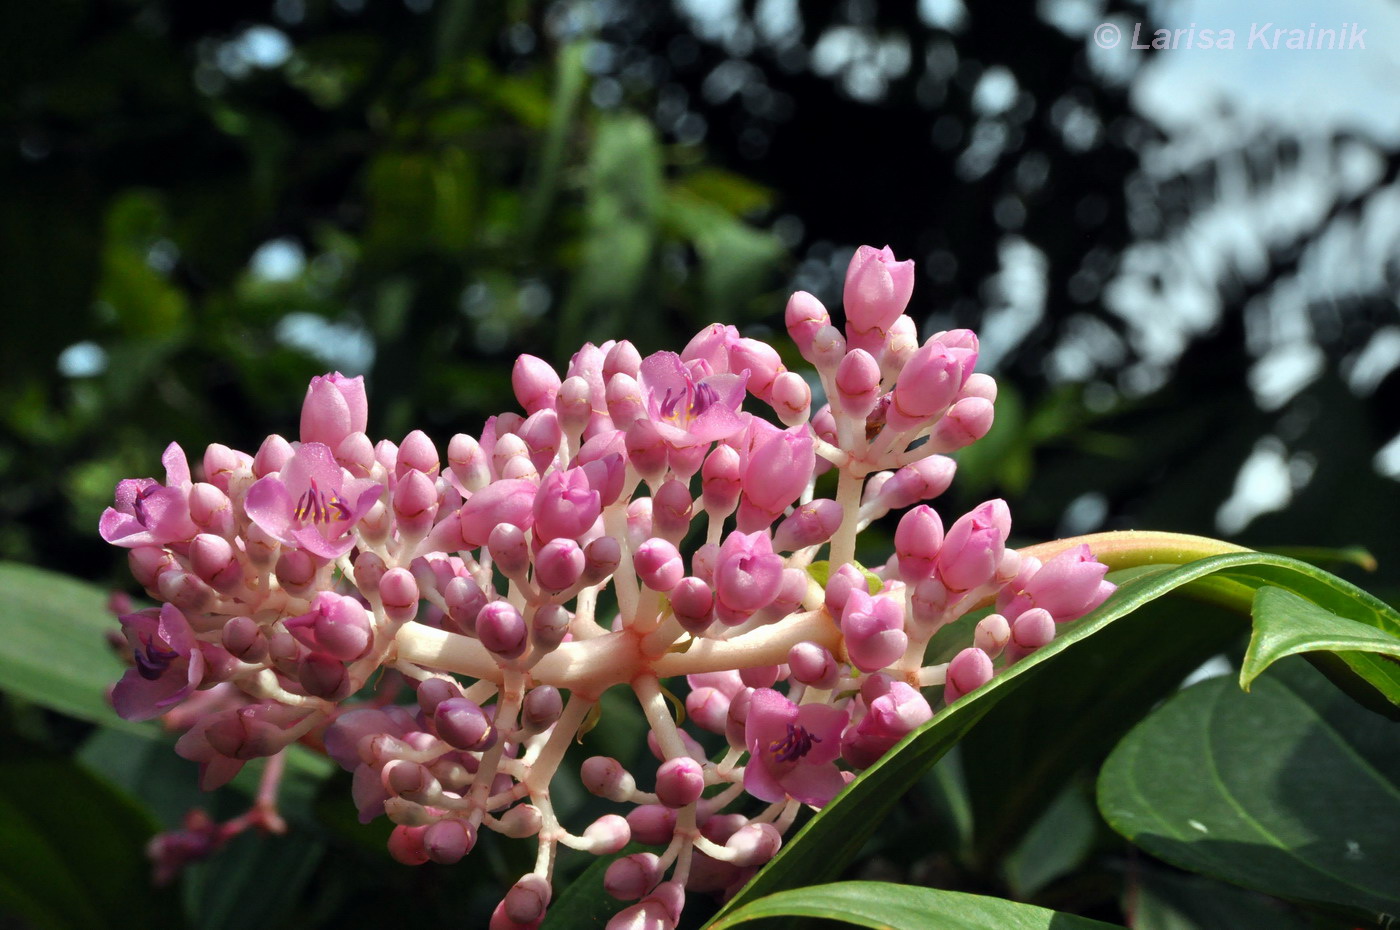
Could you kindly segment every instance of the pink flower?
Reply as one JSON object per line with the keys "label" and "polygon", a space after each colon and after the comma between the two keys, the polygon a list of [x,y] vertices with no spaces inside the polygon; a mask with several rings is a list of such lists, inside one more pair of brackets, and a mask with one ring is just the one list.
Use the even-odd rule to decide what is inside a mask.
{"label": "pink flower", "polygon": [[246,497],[245,508],[251,520],[270,536],[287,545],[298,547],[322,558],[333,559],[349,551],[356,542],[350,531],[379,498],[382,486],[369,479],[352,478],[335,460],[330,449],[321,443],[309,442],[301,445],[278,473],[261,478],[250,487]]}
{"label": "pink flower", "polygon": [[99,532],[104,540],[114,545],[130,548],[190,540],[200,532],[190,517],[189,500],[192,484],[186,456],[178,444],[171,442],[161,458],[166,470],[166,480],[164,484],[148,478],[123,480],[116,486],[114,506],[107,508],[100,519]]}
{"label": "pink flower", "polygon": [[134,664],[114,687],[112,694],[113,707],[121,717],[131,720],[146,720],[159,716],[188,697],[201,681],[204,673],[204,659],[185,614],[172,605],[166,603],[159,611],[149,609],[119,617],[124,633],[133,651]]}
{"label": "pink flower", "polygon": [[743,456],[743,495],[738,520],[741,529],[750,532],[766,528],[791,504],[798,499],[811,479],[815,466],[814,442],[810,430],[804,425],[782,431],[757,418],[751,420],[748,432],[747,454]]}
{"label": "pink flower", "polygon": [[744,774],[744,788],[750,794],[764,801],[777,802],[790,797],[806,804],[821,806],[830,801],[846,783],[835,763],[840,751],[840,736],[849,719],[849,712],[822,704],[796,705],[777,691],[764,688],[753,691],[745,727],[745,742],[750,755]]}
{"label": "pink flower", "polygon": [[733,374],[712,374],[713,369],[704,361],[686,363],[674,352],[657,352],[642,361],[638,379],[648,415],[665,441],[671,446],[684,447],[727,438],[739,430],[744,421],[737,411],[745,394],[746,376]]}

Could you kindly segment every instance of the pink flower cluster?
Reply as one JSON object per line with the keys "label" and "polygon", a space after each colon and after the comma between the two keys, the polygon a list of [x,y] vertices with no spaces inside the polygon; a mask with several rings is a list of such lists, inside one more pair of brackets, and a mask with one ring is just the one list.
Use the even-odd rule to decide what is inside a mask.
{"label": "pink flower cluster", "polygon": [[[787,329],[813,373],[788,371],[775,348],[715,323],[682,350],[642,357],[628,341],[583,346],[562,375],[541,359],[521,356],[511,379],[524,414],[504,413],[439,449],[418,430],[395,442],[369,439],[364,381],[332,374],[311,381],[296,442],[271,435],[254,454],[210,445],[196,482],[178,445],[165,451],[166,481],[123,480],[100,526],[105,540],[128,549],[133,575],[162,606],[121,617],[133,665],[112,692],[117,711],[132,719],[163,715],[184,731],[176,751],[199,763],[206,788],[227,782],[246,761],[310,740],[351,772],[361,819],[392,819],[391,855],[403,862],[455,862],[470,852],[482,828],[539,840],[538,864],[506,893],[491,927],[536,927],[547,911],[559,847],[611,855],[633,840],[658,849],[615,860],[605,886],[626,905],[608,927],[674,927],[687,892],[731,893],[775,853],[803,805],[819,807],[936,712],[925,687],[952,703],[1053,638],[1057,625],[1093,610],[1113,589],[1085,546],[1041,563],[1006,547],[1011,519],[1003,501],[990,501],[945,525],[928,501],[947,489],[956,467],[948,456],[990,429],[996,384],[975,370],[977,337],[961,329],[920,339],[906,310],[915,272],[887,249],[860,248],[846,276],[844,329],[811,294],[795,293],[786,310]],[[548,792],[571,742],[590,726],[600,695],[616,686],[630,687],[648,720],[655,768],[633,774],[611,757],[591,757],[578,775],[589,791],[625,807],[572,832],[558,820]],[[970,644],[948,664],[925,664],[929,639],[950,621],[991,603]],[[855,563],[857,536],[870,522],[911,506],[896,523],[894,556],[871,571]],[[687,712],[701,739],[677,725],[663,681],[688,677]],[[600,593],[610,585],[617,615],[599,615]],[[382,695],[370,703],[350,699],[373,681]]]}

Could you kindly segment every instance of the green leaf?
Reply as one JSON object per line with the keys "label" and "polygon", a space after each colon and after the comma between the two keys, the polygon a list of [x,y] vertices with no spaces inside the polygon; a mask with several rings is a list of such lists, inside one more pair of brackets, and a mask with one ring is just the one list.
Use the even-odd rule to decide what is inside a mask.
{"label": "green leaf", "polygon": [[1253,681],[1273,663],[1284,657],[1309,652],[1365,652],[1400,658],[1400,637],[1367,624],[1339,616],[1285,590],[1273,587],[1264,587],[1258,591],[1253,604],[1254,628],[1240,673],[1240,687],[1248,691]]}
{"label": "green leaf", "polygon": [[0,763],[0,911],[18,914],[35,927],[74,930],[111,927],[171,927],[180,926],[172,895],[150,890],[150,866],[142,851],[155,825],[126,797],[69,760],[40,753],[7,736],[6,760]]}
{"label": "green leaf", "polygon": [[883,882],[842,882],[782,892],[750,902],[711,924],[712,930],[721,930],[759,919],[792,916],[823,918],[863,927],[896,930],[925,930],[934,926],[942,930],[1108,930],[1116,925],[992,897]]}
{"label": "green leaf", "polygon": [[1198,876],[1157,868],[1145,869],[1132,891],[1132,916],[1134,930],[1204,930],[1266,928],[1270,930],[1309,930],[1309,922],[1294,913],[1281,901]]}
{"label": "green leaf", "polygon": [[7,692],[73,717],[135,731],[150,729],[119,718],[106,702],[106,691],[125,671],[105,636],[117,627],[106,605],[107,595],[104,590],[57,573],[17,563],[0,563],[0,602],[6,606],[0,613],[0,681]]}
{"label": "green leaf", "polygon": [[1400,850],[1392,834],[1400,819],[1400,746],[1392,724],[1359,708],[1295,659],[1259,681],[1252,695],[1242,694],[1228,678],[1209,679],[1177,695],[1133,730],[1118,746],[1100,772],[1099,808],[1112,827],[1144,850],[1175,865],[1284,898],[1335,906],[1357,915],[1400,914]]}
{"label": "green leaf", "polygon": [[[1002,673],[981,689],[945,708],[849,785],[798,833],[762,871],[720,912],[722,916],[765,894],[836,877],[901,797],[949,748],[964,739],[1003,698],[1029,681],[1042,681],[1045,688],[1057,682],[1057,658],[1069,649],[1093,649],[1106,662],[1115,661],[1113,652],[1080,644],[1136,612],[1141,606],[1188,585],[1192,594],[1245,614],[1257,589],[1269,585],[1288,588],[1332,609],[1378,628],[1400,628],[1400,616],[1382,602],[1322,570],[1286,557],[1249,551],[1226,552],[1183,565],[1155,564],[1228,547],[1218,541],[1180,536],[1123,533],[1095,539],[1095,552],[1115,567],[1138,567],[1138,573],[1120,587],[1109,601],[1062,633],[1055,641]],[[1360,682],[1376,698],[1400,703],[1400,679],[1396,677],[1394,697],[1367,679]],[[1181,611],[1160,640],[1179,636],[1182,626],[1195,622],[1192,611]],[[1118,653],[1121,662],[1141,657]],[[1137,636],[1123,636],[1123,643],[1135,643]],[[1067,540],[1054,544],[1062,548],[1078,541]],[[1038,554],[1049,555],[1051,547],[1040,547]],[[1350,663],[1340,674],[1351,675]]]}

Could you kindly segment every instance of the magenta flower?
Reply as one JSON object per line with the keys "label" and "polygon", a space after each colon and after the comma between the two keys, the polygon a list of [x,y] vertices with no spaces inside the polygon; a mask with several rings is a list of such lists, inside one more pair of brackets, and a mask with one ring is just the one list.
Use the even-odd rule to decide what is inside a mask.
{"label": "magenta flower", "polygon": [[99,522],[99,534],[109,543],[126,548],[164,544],[190,540],[201,531],[190,518],[189,499],[192,483],[186,455],[178,444],[171,442],[161,458],[166,470],[166,480],[164,484],[148,478],[123,480],[116,486],[114,506],[105,510]]}
{"label": "magenta flower", "polygon": [[128,670],[112,691],[113,706],[121,717],[131,720],[146,720],[159,716],[188,697],[201,681],[204,673],[204,659],[189,623],[182,611],[166,603],[159,611],[152,608],[120,617],[124,633],[133,652],[134,666]]}
{"label": "magenta flower", "polygon": [[753,691],[745,727],[745,742],[750,755],[744,774],[744,790],[763,801],[776,802],[790,797],[806,804],[822,807],[844,787],[845,780],[835,764],[840,752],[841,734],[849,719],[849,711],[822,704],[796,705],[776,690],[761,688]]}
{"label": "magenta flower", "polygon": [[746,534],[736,531],[729,534],[718,553],[714,571],[714,591],[719,619],[726,624],[737,624],[773,601],[780,591],[784,564],[782,558],[774,553],[771,541],[766,532],[762,531]]}
{"label": "magenta flower", "polygon": [[676,448],[728,438],[742,428],[744,421],[738,411],[746,390],[746,375],[710,373],[714,370],[702,360],[687,364],[674,352],[658,352],[643,360],[638,378],[648,415],[665,441]]}
{"label": "magenta flower", "polygon": [[278,473],[262,477],[248,489],[245,505],[246,513],[263,531],[284,544],[302,549],[322,558],[333,559],[348,552],[356,542],[350,531],[379,498],[383,486],[371,480],[351,477],[335,460],[331,450],[321,443],[309,442],[301,445]]}

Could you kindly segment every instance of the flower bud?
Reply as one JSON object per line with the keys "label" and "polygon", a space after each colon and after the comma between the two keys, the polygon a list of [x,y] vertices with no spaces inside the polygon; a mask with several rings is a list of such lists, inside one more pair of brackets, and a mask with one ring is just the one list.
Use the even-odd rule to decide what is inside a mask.
{"label": "flower bud", "polygon": [[472,578],[465,576],[456,576],[448,582],[443,592],[443,597],[449,619],[462,632],[475,636],[475,619],[487,602],[486,595]]}
{"label": "flower bud", "polygon": [[520,427],[518,435],[526,444],[529,459],[537,471],[543,471],[554,461],[563,440],[563,434],[556,412],[550,407],[531,414]]}
{"label": "flower bud", "polygon": [[534,581],[545,592],[556,594],[570,589],[577,583],[585,568],[585,555],[577,542],[569,538],[556,538],[545,544],[535,557]]}
{"label": "flower bud", "polygon": [[511,380],[514,393],[522,408],[530,414],[554,405],[556,396],[561,386],[561,379],[551,366],[543,360],[532,355],[522,354],[517,359],[513,367]]}
{"label": "flower bud", "polygon": [[[588,466],[550,472],[543,480],[533,502],[534,530],[537,539],[544,541],[563,537],[577,540],[589,531],[601,513],[603,504],[602,495],[591,483]],[[593,463],[601,479],[607,463]]]}
{"label": "flower bud", "polygon": [[955,460],[939,455],[931,455],[925,458],[899,469],[880,486],[876,495],[880,505],[888,510],[898,510],[941,495],[950,485],[956,470]]}
{"label": "flower bud", "polygon": [[248,616],[236,616],[229,619],[221,631],[221,643],[229,653],[245,662],[258,663],[264,660],[268,653],[268,645],[265,635],[257,623]]}
{"label": "flower bud", "polygon": [[583,833],[583,838],[587,844],[587,851],[595,855],[611,855],[621,851],[631,840],[631,830],[626,820],[617,814],[605,814],[589,825]]}
{"label": "flower bud", "polygon": [[[543,818],[539,809],[531,804],[518,804],[501,815],[498,821],[497,831],[508,837],[521,838],[537,835],[542,826]],[[509,779],[499,776],[493,792],[498,792],[509,787]]]}
{"label": "flower bud", "polygon": [[602,364],[602,374],[605,379],[610,379],[615,373],[623,373],[633,378],[637,377],[640,370],[642,360],[639,352],[629,340],[619,340],[605,353]]}
{"label": "flower bud", "polygon": [[530,556],[529,547],[521,527],[508,523],[499,523],[491,530],[487,539],[487,547],[496,568],[509,578],[518,580],[523,578],[529,566]]}
{"label": "flower bud", "polygon": [[677,544],[686,534],[689,529],[692,516],[692,499],[685,484],[675,479],[668,479],[657,490],[653,498],[653,532],[656,536]]}
{"label": "flower bud", "polygon": [[880,394],[880,382],[881,374],[878,364],[871,354],[861,349],[852,349],[841,361],[837,368],[835,381],[837,390],[835,399],[846,416],[863,421],[873,409]]}
{"label": "flower bud", "polygon": [[843,306],[846,316],[846,328],[848,340],[860,336],[873,348],[881,345],[885,334],[907,307],[914,285],[914,264],[912,260],[898,261],[888,246],[878,250],[870,246],[861,246],[855,252],[848,267],[843,290]]}
{"label": "flower bud", "polygon": [[592,400],[591,389],[586,379],[579,376],[571,376],[563,381],[555,400],[555,409],[562,430],[574,440],[580,436],[588,425],[592,416]]}
{"label": "flower bud", "polygon": [[393,509],[399,531],[405,541],[420,541],[432,528],[438,505],[438,493],[433,480],[424,472],[416,469],[407,471],[400,477],[392,495]]}
{"label": "flower bud", "polygon": [[785,308],[785,324],[788,332],[803,358],[815,365],[813,354],[813,344],[817,334],[823,327],[831,325],[829,313],[819,299],[804,291],[798,291],[791,295]]}
{"label": "flower bud", "polygon": [[1024,612],[1011,623],[1011,642],[1022,655],[1028,654],[1052,641],[1055,635],[1055,621],[1051,613],[1043,608],[1036,607]]}
{"label": "flower bud", "polygon": [[565,606],[557,604],[543,604],[536,609],[531,622],[531,641],[535,649],[541,652],[551,651],[559,646],[569,632],[572,616]]}
{"label": "flower bud", "polygon": [[736,373],[748,370],[750,374],[747,383],[748,391],[754,396],[771,404],[774,380],[786,370],[776,350],[767,344],[751,338],[740,338],[731,345],[729,351],[729,370]]}
{"label": "flower bud", "polygon": [[429,860],[442,864],[452,864],[461,860],[475,846],[476,830],[468,820],[457,818],[445,818],[427,826],[421,836],[422,849]]}
{"label": "flower bud", "polygon": [[734,865],[743,866],[752,866],[765,864],[775,856],[781,847],[782,842],[781,833],[770,823],[748,824],[735,831],[724,844],[726,848],[735,853]]}
{"label": "flower bud", "polygon": [[842,614],[841,627],[850,661],[863,672],[873,672],[890,666],[902,656],[908,645],[908,638],[903,629],[903,606],[901,601],[885,597],[873,597],[856,588],[850,594]]}
{"label": "flower bud", "polygon": [[653,484],[661,478],[667,466],[667,447],[661,435],[651,420],[645,417],[639,417],[633,421],[626,431],[626,446],[629,462],[646,481]]}
{"label": "flower bud", "polygon": [[644,852],[622,857],[609,865],[604,878],[604,889],[610,895],[620,900],[636,900],[647,894],[658,882],[662,873],[659,857],[652,853]]}
{"label": "flower bud", "polygon": [[593,540],[584,548],[585,564],[584,572],[580,580],[582,584],[589,585],[598,584],[612,575],[620,564],[621,556],[621,547],[619,541],[606,535]]}
{"label": "flower bud", "polygon": [[901,431],[920,428],[955,402],[976,361],[978,350],[974,336],[969,347],[958,345],[965,330],[944,334],[949,343],[934,337],[912,354],[900,373],[894,389],[891,407],[886,419],[892,428]]}
{"label": "flower bud", "polygon": [[457,749],[465,751],[485,751],[496,742],[496,731],[492,723],[480,706],[464,697],[452,697],[439,702],[432,713],[432,724],[438,736],[445,742]]}
{"label": "flower bud", "polygon": [[506,600],[491,601],[483,607],[476,620],[476,635],[487,649],[501,658],[510,659],[518,658],[524,653],[529,641],[527,628],[519,611]]}
{"label": "flower bud", "polygon": [[811,388],[800,374],[790,371],[786,371],[777,376],[772,387],[772,405],[780,420],[785,426],[792,427],[805,423],[809,418],[812,396]]}
{"label": "flower bud", "polygon": [[195,525],[209,533],[224,537],[230,537],[237,531],[231,502],[227,494],[213,484],[201,482],[193,485],[189,498],[190,518]]}
{"label": "flower bud", "polygon": [[207,482],[226,494],[243,479],[252,477],[253,459],[245,453],[234,450],[227,446],[218,443],[207,446],[203,459],[203,470]]}
{"label": "flower bud", "polygon": [[310,649],[323,652],[342,662],[355,661],[369,650],[373,637],[373,631],[368,614],[357,600],[323,590],[313,599],[310,612],[285,620],[284,625],[289,632]]}
{"label": "flower bud", "polygon": [[825,590],[825,606],[833,618],[842,617],[849,597],[852,591],[859,591],[869,595],[869,583],[865,575],[853,565],[845,562],[829,575]]}
{"label": "flower bud", "polygon": [[1001,614],[993,613],[979,620],[975,628],[973,645],[993,658],[999,656],[1007,645],[1011,637],[1011,627],[1007,619]]}
{"label": "flower bud", "polygon": [[656,778],[656,793],[659,801],[668,808],[677,809],[693,803],[699,799],[705,786],[704,773],[699,763],[687,756],[668,759],[659,767]]}
{"label": "flower bud", "polygon": [[962,517],[949,529],[937,559],[938,576],[952,591],[970,590],[992,580],[998,568],[1010,528],[1010,514],[1003,500],[992,500],[981,505]]}
{"label": "flower bud", "polygon": [[350,433],[365,431],[367,425],[368,405],[363,377],[348,378],[337,372],[311,379],[302,407],[300,426],[300,438],[302,442],[321,442],[333,449]]}
{"label": "flower bud", "polygon": [[484,453],[476,439],[464,434],[455,434],[448,445],[448,461],[450,472],[464,492],[475,493],[488,485],[491,480],[490,470]]}
{"label": "flower bud", "polygon": [[788,664],[792,677],[797,681],[812,688],[826,690],[832,688],[840,677],[840,666],[830,652],[824,647],[816,643],[803,641],[793,645],[788,656]]}
{"label": "flower bud", "polygon": [[673,587],[669,591],[672,612],[683,628],[692,634],[699,635],[710,626],[713,620],[714,599],[712,590],[707,583],[698,577],[689,576],[683,578]]}
{"label": "flower bud", "polygon": [[742,487],[743,473],[741,457],[738,451],[731,446],[721,443],[707,457],[701,469],[702,483],[702,500],[711,520],[721,520],[735,510]]}
{"label": "flower bud", "polygon": [[829,499],[816,499],[799,506],[779,524],[774,533],[773,545],[776,551],[794,551],[828,541],[840,526],[843,516],[843,509],[836,501]]}
{"label": "flower bud", "polygon": [[416,694],[417,702],[421,710],[426,714],[430,716],[435,713],[437,708],[442,702],[454,698],[459,698],[463,696],[460,687],[454,682],[444,678],[432,677],[417,683]]}
{"label": "flower bud", "polygon": [[243,580],[243,571],[235,550],[231,543],[221,536],[206,533],[202,533],[195,536],[190,545],[189,558],[191,567],[196,575],[216,590],[222,592],[229,592],[241,585]]}
{"label": "flower bud", "polygon": [[991,658],[983,651],[974,646],[960,651],[947,666],[944,695],[945,703],[951,704],[964,695],[986,684],[993,676],[994,670]]}
{"label": "flower bud", "polygon": [[374,445],[363,432],[354,432],[345,437],[335,449],[334,456],[337,462],[355,477],[368,478],[374,472],[376,464]]}
{"label": "flower bud", "polygon": [[424,836],[427,828],[421,826],[415,827],[400,825],[393,828],[387,845],[388,851],[394,860],[404,865],[415,866],[425,864],[430,858],[424,844]]}
{"label": "flower bud", "polygon": [[330,700],[339,700],[347,696],[351,690],[350,682],[344,665],[333,657],[322,653],[312,653],[299,660],[297,668],[297,678],[302,687],[309,695]]}
{"label": "flower bud", "polygon": [[991,402],[979,397],[971,397],[957,401],[935,425],[930,435],[930,442],[937,448],[947,451],[952,451],[963,448],[984,437],[990,431],[994,418],[994,409]]}
{"label": "flower bud", "polygon": [[417,614],[419,598],[417,583],[410,571],[403,568],[394,568],[385,572],[379,582],[378,591],[386,616],[395,623],[402,623],[413,619]]}
{"label": "flower bud", "polygon": [[581,769],[581,780],[586,790],[599,797],[621,803],[630,802],[635,790],[635,780],[617,760],[604,756],[594,756],[585,760]]}
{"label": "flower bud", "polygon": [[938,553],[943,541],[944,533],[941,519],[933,509],[925,505],[920,505],[906,512],[897,526],[895,536],[895,550],[901,576],[907,582],[912,584],[933,574]]}
{"label": "flower bud", "polygon": [[543,732],[558,720],[563,710],[563,701],[558,689],[549,685],[540,685],[527,692],[522,703],[521,724],[528,734]]}
{"label": "flower bud", "polygon": [[530,873],[519,879],[506,895],[503,902],[504,911],[509,918],[517,923],[531,925],[538,923],[543,917],[551,898],[551,889],[549,883],[540,875]]}
{"label": "flower bud", "polygon": [[393,471],[396,478],[401,479],[410,471],[419,471],[431,479],[437,476],[440,468],[440,463],[437,451],[430,438],[422,430],[412,430],[405,438],[397,450]]}
{"label": "flower bud", "polygon": [[634,840],[645,845],[664,846],[671,841],[676,825],[676,812],[658,804],[638,805],[627,814],[626,818]]}
{"label": "flower bud", "polygon": [[620,372],[608,378],[606,392],[606,403],[609,414],[616,428],[626,431],[637,419],[648,417],[641,389],[634,376]]}
{"label": "flower bud", "polygon": [[721,547],[715,566],[713,587],[716,600],[716,612],[718,619],[727,624],[737,624],[773,600],[781,588],[784,564],[782,558],[773,552],[771,542],[765,532],[746,534],[737,531],[730,534]]}
{"label": "flower bud", "polygon": [[685,569],[679,553],[672,543],[664,539],[652,538],[643,543],[633,555],[633,561],[639,578],[645,586],[652,590],[664,593],[673,589],[683,578]]}

